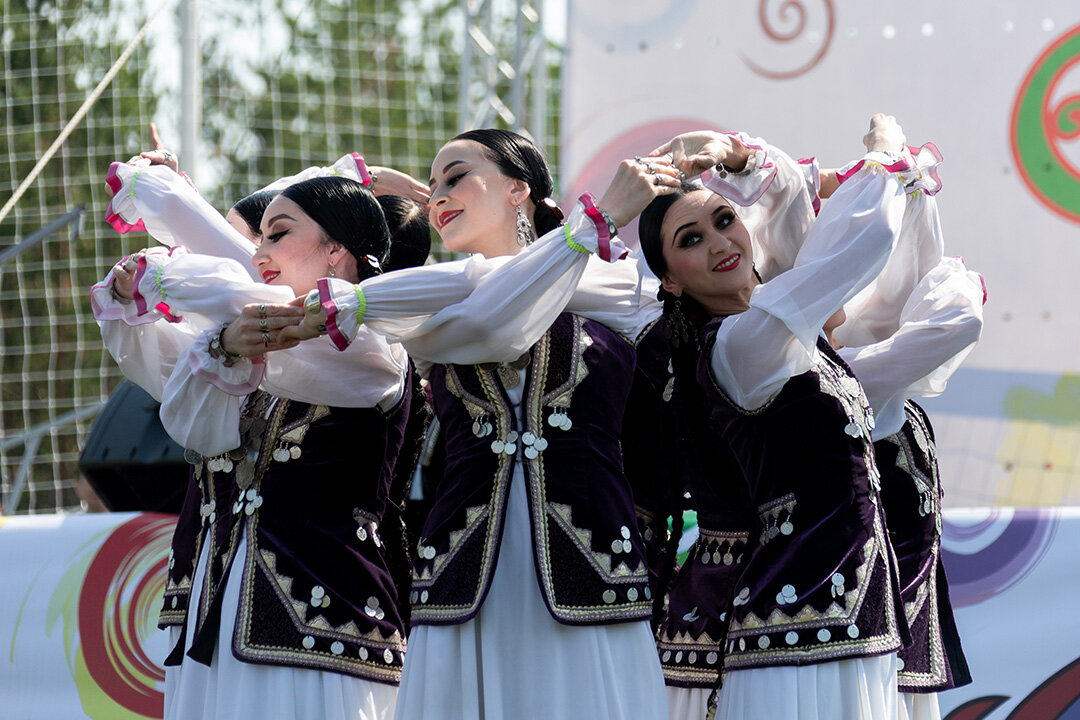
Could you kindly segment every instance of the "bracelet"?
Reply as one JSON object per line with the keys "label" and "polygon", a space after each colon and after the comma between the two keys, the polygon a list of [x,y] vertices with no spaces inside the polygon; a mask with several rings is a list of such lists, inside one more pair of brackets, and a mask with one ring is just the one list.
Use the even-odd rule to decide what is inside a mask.
{"label": "bracelet", "polygon": [[121,304],[125,305],[130,304],[133,300],[130,298],[126,298],[119,295],[116,290],[115,282],[109,284],[109,292],[112,299]]}
{"label": "bracelet", "polygon": [[610,251],[610,243],[612,235],[609,231],[609,225],[602,212],[595,205],[594,199],[591,193],[585,192],[578,199],[584,208],[585,214],[594,224],[598,233],[597,253],[600,258],[607,262],[611,262]]}
{"label": "bracelet", "polygon": [[607,212],[601,208],[597,207],[597,209],[607,224],[609,236],[614,238],[617,234],[618,229],[613,220]]}
{"label": "bracelet", "polygon": [[230,323],[223,323],[220,330],[210,338],[208,350],[211,358],[221,361],[227,367],[231,367],[240,359],[239,355],[231,353],[225,348],[223,336]]}

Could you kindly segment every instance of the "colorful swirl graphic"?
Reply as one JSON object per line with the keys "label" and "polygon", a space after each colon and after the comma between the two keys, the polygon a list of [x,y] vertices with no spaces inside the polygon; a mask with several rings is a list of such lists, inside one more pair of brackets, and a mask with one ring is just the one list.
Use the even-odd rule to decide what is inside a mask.
{"label": "colorful swirl graphic", "polygon": [[162,717],[164,670],[145,653],[142,642],[156,630],[158,606],[164,587],[169,542],[175,527],[175,517],[150,514],[142,514],[117,527],[100,547],[87,570],[78,603],[78,625],[81,644],[78,662],[79,691],[85,708],[96,707],[102,711],[92,717],[111,718],[128,713],[139,717],[158,718]]}
{"label": "colorful swirl graphic", "polygon": [[1052,542],[1060,522],[1060,516],[1054,509],[1021,509],[987,508],[983,517],[974,518],[975,511],[967,511],[973,517],[962,523],[957,521],[961,513],[953,513],[946,517],[942,537],[942,556],[948,575],[952,605],[958,608],[984,601],[1003,592],[1025,578],[1041,562]]}
{"label": "colorful swirl graphic", "polygon": [[[775,19],[770,16],[770,0],[759,0],[758,14],[762,29],[770,40],[781,43],[789,43],[804,39],[808,22],[808,13],[803,0],[782,0],[775,14]],[[835,14],[831,0],[823,0],[826,23],[826,28],[822,34],[822,44],[807,62],[791,70],[770,70],[755,62],[744,54],[741,59],[755,73],[773,79],[790,79],[807,73],[823,59],[831,44],[835,29]]]}
{"label": "colorful swirl graphic", "polygon": [[1080,138],[1080,92],[1069,94],[1060,86],[1065,75],[1080,62],[1080,25],[1069,30],[1039,56],[1024,79],[1014,104],[1011,123],[1011,145],[1014,161],[1024,181],[1041,203],[1057,214],[1074,222],[1080,222],[1080,169],[1069,160],[1062,151],[1062,144]]}

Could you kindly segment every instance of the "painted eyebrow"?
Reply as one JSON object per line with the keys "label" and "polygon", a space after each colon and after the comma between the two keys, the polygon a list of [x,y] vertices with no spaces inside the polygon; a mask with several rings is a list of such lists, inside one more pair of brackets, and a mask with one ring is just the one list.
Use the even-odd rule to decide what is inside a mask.
{"label": "painted eyebrow", "polygon": [[284,213],[282,213],[275,216],[269,220],[262,223],[268,228],[272,226],[274,222],[282,219],[291,220],[295,222],[295,219]]}
{"label": "painted eyebrow", "polygon": [[[447,164],[443,169],[442,173],[444,175],[453,167],[460,164],[463,164],[467,161],[463,160],[455,160]],[[429,179],[429,188],[435,184],[436,180],[434,177]]]}
{"label": "painted eyebrow", "polygon": [[680,234],[683,231],[696,225],[697,221],[695,220],[684,224],[676,229],[672,236],[672,245],[675,244]]}

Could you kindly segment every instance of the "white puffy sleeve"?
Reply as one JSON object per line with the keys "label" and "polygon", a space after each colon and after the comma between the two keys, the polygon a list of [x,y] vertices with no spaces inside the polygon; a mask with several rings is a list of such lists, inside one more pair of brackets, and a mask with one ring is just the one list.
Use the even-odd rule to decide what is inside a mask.
{"label": "white puffy sleeve", "polygon": [[157,247],[149,249],[138,256],[133,301],[129,303],[119,303],[112,297],[109,289],[113,281],[113,271],[91,289],[91,304],[95,318],[100,321],[121,319],[130,324],[153,322],[161,318],[174,322],[189,315],[194,323],[203,329],[234,320],[248,303],[288,303],[297,296],[292,287],[270,285],[252,280],[244,268],[233,260],[188,252],[185,247],[170,248]]}
{"label": "white puffy sleeve", "polygon": [[736,204],[736,211],[750,233],[753,245],[755,267],[765,283],[791,268],[813,222],[819,206],[817,192],[818,185],[817,166],[813,161],[797,162],[781,150],[768,144],[763,140],[734,132],[734,137],[753,151],[745,168],[737,173],[713,167],[701,175],[701,184]]}
{"label": "white puffy sleeve", "polygon": [[242,358],[230,367],[209,355],[209,341],[214,331],[203,331],[183,352],[163,389],[161,415],[164,428],[176,442],[205,456],[220,454],[239,446],[239,420],[244,398],[258,388],[276,396],[303,402],[340,407],[378,407],[389,410],[399,402],[404,392],[408,363],[404,350],[378,334],[364,328],[345,352],[339,352],[326,341],[309,342],[294,348],[273,352],[253,359]]}
{"label": "white puffy sleeve", "polygon": [[194,252],[230,259],[240,264],[253,279],[260,279],[250,261],[256,249],[253,243],[231,226],[220,213],[202,197],[186,177],[163,165],[149,165],[149,161],[141,160],[134,164],[111,163],[105,182],[113,194],[106,213],[106,220],[120,233],[144,229],[165,246],[183,246]]}
{"label": "white puffy sleeve", "polygon": [[811,369],[817,358],[816,342],[825,321],[877,275],[884,265],[900,227],[906,199],[902,180],[896,173],[908,167],[885,154],[871,153],[858,162],[848,181],[834,194],[814,223],[792,269],[753,289],[748,310],[725,320],[718,331],[709,361],[716,381],[739,406],[751,410],[762,406],[780,391],[789,378]]}
{"label": "white puffy sleeve", "polygon": [[906,185],[909,195],[901,230],[894,249],[881,273],[844,306],[848,320],[836,330],[837,341],[846,346],[863,346],[887,339],[897,331],[901,312],[919,282],[943,260],[944,245],[936,198],[941,186],[936,170],[941,161],[941,154],[931,142],[920,148],[911,148],[916,167],[908,173],[909,178]]}
{"label": "white puffy sleeve", "polygon": [[982,276],[967,269],[959,258],[943,258],[918,284],[900,313],[898,330],[888,339],[860,347],[844,347],[839,351],[859,379],[875,412],[875,439],[896,433],[905,422],[904,401],[911,396],[933,397],[944,391],[946,383],[974,346],[981,335],[985,292]]}
{"label": "white puffy sleeve", "polygon": [[160,402],[165,385],[180,357],[199,333],[198,328],[188,322],[172,323],[148,323],[131,325],[121,320],[99,321],[104,345],[126,378],[138,385]]}
{"label": "white puffy sleeve", "polygon": [[395,271],[354,285],[335,279],[320,279],[320,294],[327,313],[329,336],[340,347],[345,347],[362,324],[402,344],[417,362],[438,363],[508,362],[516,359],[532,346],[562,312],[582,276],[592,253],[613,262],[628,253],[617,238],[605,238],[579,202],[563,227],[553,230],[513,257],[476,258]]}

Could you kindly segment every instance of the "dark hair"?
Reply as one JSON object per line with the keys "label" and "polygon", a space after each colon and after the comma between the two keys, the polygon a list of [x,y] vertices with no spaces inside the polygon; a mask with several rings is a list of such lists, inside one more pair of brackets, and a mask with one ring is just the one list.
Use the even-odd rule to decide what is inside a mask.
{"label": "dark hair", "polygon": [[261,237],[261,220],[266,208],[277,194],[273,191],[267,190],[260,190],[237,201],[232,207],[246,223],[254,237]]}
{"label": "dark hair", "polygon": [[662,279],[667,272],[667,264],[663,254],[663,244],[661,236],[662,223],[668,211],[676,201],[695,191],[705,191],[702,187],[685,182],[672,193],[656,196],[641,213],[638,224],[638,232],[641,251],[650,269],[658,279]]}
{"label": "dark hair", "polygon": [[560,216],[544,201],[550,198],[554,190],[553,182],[542,152],[532,141],[519,134],[504,130],[487,128],[467,131],[456,136],[452,140],[469,140],[478,143],[486,148],[485,155],[498,166],[503,175],[527,183],[530,189],[529,197],[535,206],[533,225],[538,237],[560,226]]}
{"label": "dark hair", "polygon": [[390,235],[390,246],[388,255],[383,268],[385,272],[424,265],[430,252],[431,242],[430,226],[426,214],[421,205],[408,198],[394,195],[383,195],[376,198],[382,208]]}
{"label": "dark hair", "polygon": [[[355,257],[360,281],[378,273],[388,253],[390,240],[383,209],[368,188],[353,180],[334,176],[322,176],[309,179],[286,187],[280,194],[294,202],[321,227],[329,239],[340,244]],[[366,260],[369,256],[375,260],[374,264]]]}

